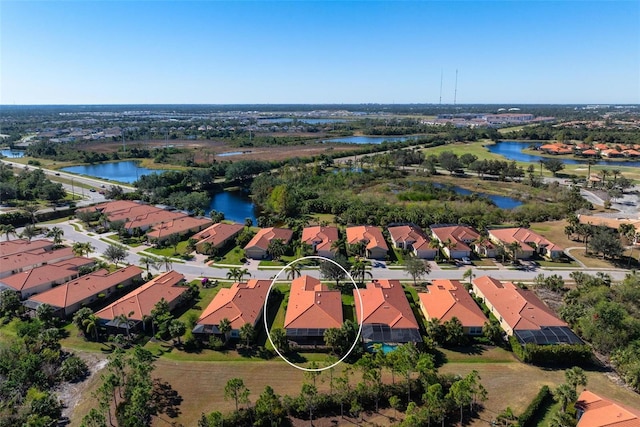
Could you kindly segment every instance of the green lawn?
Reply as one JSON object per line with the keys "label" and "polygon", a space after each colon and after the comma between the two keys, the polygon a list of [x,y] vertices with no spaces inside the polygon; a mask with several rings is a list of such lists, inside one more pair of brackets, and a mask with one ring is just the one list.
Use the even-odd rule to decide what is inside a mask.
{"label": "green lawn", "polygon": [[149,248],[144,251],[161,257],[165,256],[170,257],[177,255],[181,255],[186,253],[186,246],[188,245],[188,241],[181,241],[177,246],[177,250],[174,251],[174,247],[154,248],[156,247]]}
{"label": "green lawn", "polygon": [[222,257],[217,263],[221,264],[240,265],[245,264],[240,260],[245,257],[243,249],[239,246],[235,246]]}

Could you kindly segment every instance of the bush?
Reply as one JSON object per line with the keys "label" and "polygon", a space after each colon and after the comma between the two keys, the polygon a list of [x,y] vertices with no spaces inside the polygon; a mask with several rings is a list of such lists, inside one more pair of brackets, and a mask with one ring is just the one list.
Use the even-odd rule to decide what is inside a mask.
{"label": "bush", "polygon": [[88,365],[81,359],[75,355],[71,355],[65,359],[62,363],[60,367],[59,374],[60,379],[63,381],[75,382],[83,380],[89,373]]}
{"label": "bush", "polygon": [[548,386],[544,384],[541,388],[536,396],[529,405],[526,409],[518,418],[518,422],[520,427],[527,427],[534,418],[537,413],[548,401],[552,397],[551,392]]}
{"label": "bush", "polygon": [[586,345],[570,345],[566,344],[550,345],[540,345],[528,343],[524,347],[520,344],[515,336],[510,336],[509,342],[514,353],[521,361],[537,365],[554,366],[583,366],[589,364],[592,360],[592,356],[591,349]]}

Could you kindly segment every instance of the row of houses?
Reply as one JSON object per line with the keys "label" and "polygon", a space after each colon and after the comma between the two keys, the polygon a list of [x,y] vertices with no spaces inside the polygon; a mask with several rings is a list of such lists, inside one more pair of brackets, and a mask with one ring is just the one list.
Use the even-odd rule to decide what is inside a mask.
{"label": "row of houses", "polygon": [[[582,342],[533,292],[522,289],[509,282],[504,283],[487,275],[473,280],[473,293],[482,300],[499,321],[501,326],[508,336],[514,335],[521,343],[552,344],[573,344]],[[380,279],[369,282],[364,289],[353,290],[357,322],[362,323],[362,340],[366,343],[401,343],[421,341],[420,327],[399,280]],[[288,339],[302,345],[322,343],[325,330],[332,328],[340,328],[345,320],[340,291],[331,289],[316,278],[304,275],[292,280],[284,322],[284,328]],[[266,297],[271,283],[267,280],[250,280],[245,283],[236,283],[227,289],[222,289],[203,312],[193,330],[194,335],[220,335],[219,323],[226,318],[231,324],[231,337],[237,337],[242,326],[247,323],[255,326],[261,321]],[[419,293],[420,308],[426,320],[435,319],[443,323],[457,318],[463,326],[464,333],[471,336],[481,335],[484,325],[488,320],[474,299],[458,280],[434,280],[426,292]]]}
{"label": "row of houses", "polygon": [[[411,252],[419,259],[434,259],[441,249],[448,258],[457,259],[471,256],[474,251],[480,256],[495,257],[497,245],[505,247],[517,240],[520,246],[516,256],[520,259],[528,259],[538,255],[554,259],[563,255],[563,249],[529,229],[521,228],[489,229],[487,239],[472,227],[463,225],[441,226],[431,226],[431,238],[419,227],[411,224],[387,227],[393,247]],[[345,229],[346,243],[351,246],[362,245],[366,258],[384,260],[388,256],[389,248],[381,229],[375,226],[352,226]],[[301,241],[310,246],[316,255],[333,259],[338,251],[339,231],[335,226],[312,226],[303,228]],[[222,248],[235,238],[244,228],[239,224],[217,223],[192,236],[197,241],[196,250],[203,253],[206,244],[213,248]],[[293,230],[272,227],[261,229],[244,248],[246,257],[257,259],[267,258],[270,241],[280,239],[287,245],[293,237]]]}
{"label": "row of houses", "polygon": [[575,144],[569,144],[558,142],[541,145],[538,149],[546,154],[561,155],[573,154],[586,157],[623,158],[621,157],[633,158],[640,157],[640,144],[628,145],[617,145],[613,147],[607,144],[601,143],[591,145],[583,143]]}

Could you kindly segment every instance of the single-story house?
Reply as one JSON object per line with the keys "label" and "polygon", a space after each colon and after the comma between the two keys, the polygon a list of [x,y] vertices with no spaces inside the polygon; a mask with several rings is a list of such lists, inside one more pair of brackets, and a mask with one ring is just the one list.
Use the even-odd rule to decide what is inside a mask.
{"label": "single-story house", "polygon": [[587,224],[597,226],[604,226],[613,229],[618,230],[621,225],[626,224],[630,224],[635,228],[636,232],[634,237],[632,240],[632,244],[636,244],[640,243],[640,219],[622,218],[599,217],[599,216],[588,215],[578,214],[579,223],[583,224]]}
{"label": "single-story house", "polygon": [[640,405],[635,408],[621,404],[609,399],[600,396],[588,390],[584,390],[580,394],[575,404],[577,423],[577,427],[637,427],[640,423]]}
{"label": "single-story house", "polygon": [[207,218],[201,218],[186,216],[182,216],[182,217],[170,220],[170,221],[157,224],[146,234],[148,241],[155,243],[162,243],[174,235],[182,236],[189,234],[198,232],[211,225],[212,221]]}
{"label": "single-story house", "polygon": [[184,275],[171,270],[156,277],[117,300],[111,304],[95,313],[103,325],[116,330],[120,333],[124,330],[135,328],[149,316],[157,303],[164,299],[168,304],[171,311],[182,302],[182,296],[189,288],[182,285],[184,281]]}
{"label": "single-story house", "polygon": [[481,276],[472,281],[473,293],[479,297],[498,320],[503,330],[510,336],[515,336],[521,344],[533,343],[541,345],[552,344],[582,344],[582,342],[564,321],[560,320],[532,291],[522,289],[509,282],[502,282],[489,276]]}
{"label": "single-story house", "polygon": [[54,244],[52,241],[44,239],[34,240],[18,239],[17,239],[0,242],[0,257],[2,257],[14,254],[28,252],[40,249],[41,250],[53,250]]}
{"label": "single-story house", "polygon": [[231,241],[243,230],[244,226],[240,224],[217,223],[195,234],[192,238],[197,240],[196,247],[196,251],[199,253],[204,253],[205,242],[209,244],[211,248],[219,249],[224,247]]}
{"label": "single-story house", "polygon": [[94,265],[95,260],[83,257],[75,257],[67,260],[41,266],[0,279],[0,290],[7,289],[12,289],[20,294],[21,299],[26,299],[32,295],[40,293],[62,284],[78,277],[80,267]]}
{"label": "single-story house", "polygon": [[488,321],[480,308],[463,285],[457,280],[453,280],[437,279],[432,281],[431,285],[427,287],[429,292],[419,292],[420,307],[426,319],[429,320],[435,318],[442,323],[449,321],[455,317],[462,323],[464,334],[476,336],[482,334],[483,325]]}
{"label": "single-story house", "polygon": [[51,250],[39,248],[26,252],[16,253],[6,256],[0,257],[0,278],[2,278],[28,270],[47,264],[55,263],[73,258],[75,256],[72,249],[68,247],[64,247],[56,250]]}
{"label": "single-story house", "polygon": [[285,245],[289,243],[293,236],[293,231],[289,229],[270,227],[272,228],[264,228],[258,231],[258,232],[244,248],[245,254],[248,257],[254,259],[265,259],[268,255],[267,250],[271,241],[277,239],[282,240]]}
{"label": "single-story house", "polygon": [[508,245],[517,241],[521,246],[516,255],[517,259],[529,259],[536,253],[552,259],[556,259],[560,257],[564,254],[564,250],[542,236],[526,228],[505,228],[501,229],[489,229],[488,231],[490,240],[496,244],[501,245],[510,253],[508,249]]}
{"label": "single-story house", "polygon": [[338,232],[338,228],[333,226],[313,226],[309,227],[305,227],[302,232],[301,241],[311,246],[316,255],[325,257],[330,259],[334,259],[338,248],[332,247],[333,243],[339,239]]}
{"label": "single-story house", "polygon": [[193,334],[221,335],[218,325],[222,319],[230,320],[231,328],[230,337],[239,338],[239,331],[242,326],[248,323],[255,327],[262,318],[264,302],[271,283],[271,280],[261,280],[251,279],[244,283],[235,283],[229,288],[222,288],[200,316],[193,330]]}
{"label": "single-story house", "polygon": [[57,315],[63,318],[71,315],[84,306],[91,304],[102,298],[106,298],[120,286],[126,287],[141,280],[142,271],[139,267],[131,265],[110,273],[107,269],[102,269],[73,280],[31,297],[24,303],[28,308],[35,309],[40,305],[47,304],[55,309]]}
{"label": "single-story house", "polygon": [[399,226],[388,227],[389,234],[394,247],[412,252],[417,258],[424,259],[434,259],[438,251],[438,247],[431,247],[431,241],[418,226],[403,225]]}
{"label": "single-story house", "polygon": [[[358,322],[362,323],[362,339],[367,343],[397,343],[418,342],[422,341],[418,324],[399,280],[380,279],[374,280],[366,285],[366,289],[353,290],[355,305]],[[362,299],[362,311],[361,309],[359,295]]]}
{"label": "single-story house", "polygon": [[324,331],[331,328],[341,328],[343,323],[343,315],[341,294],[339,290],[331,290],[317,279],[307,275],[303,275],[293,280],[291,286],[284,324],[288,339],[301,344],[324,344]]}
{"label": "single-story house", "polygon": [[471,257],[472,253],[471,245],[480,237],[480,233],[470,226],[461,225],[447,226],[439,226],[435,225],[430,227],[431,231],[435,237],[440,243],[443,251],[448,258],[455,259],[460,259],[464,257]]}
{"label": "single-story house", "polygon": [[386,259],[389,249],[380,228],[366,225],[368,226],[353,226],[346,229],[347,244],[351,245],[355,245],[361,242],[365,244],[366,253],[366,257],[379,260],[383,260]]}

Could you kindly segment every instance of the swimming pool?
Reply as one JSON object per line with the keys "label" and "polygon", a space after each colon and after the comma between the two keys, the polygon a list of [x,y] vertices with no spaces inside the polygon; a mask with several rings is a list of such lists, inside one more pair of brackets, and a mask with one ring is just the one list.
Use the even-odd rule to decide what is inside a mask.
{"label": "swimming pool", "polygon": [[371,353],[375,352],[374,347],[374,346],[379,344],[381,345],[381,349],[384,354],[387,354],[393,351],[397,348],[397,345],[392,345],[384,343],[375,342],[371,342],[366,345],[366,347],[367,351]]}

